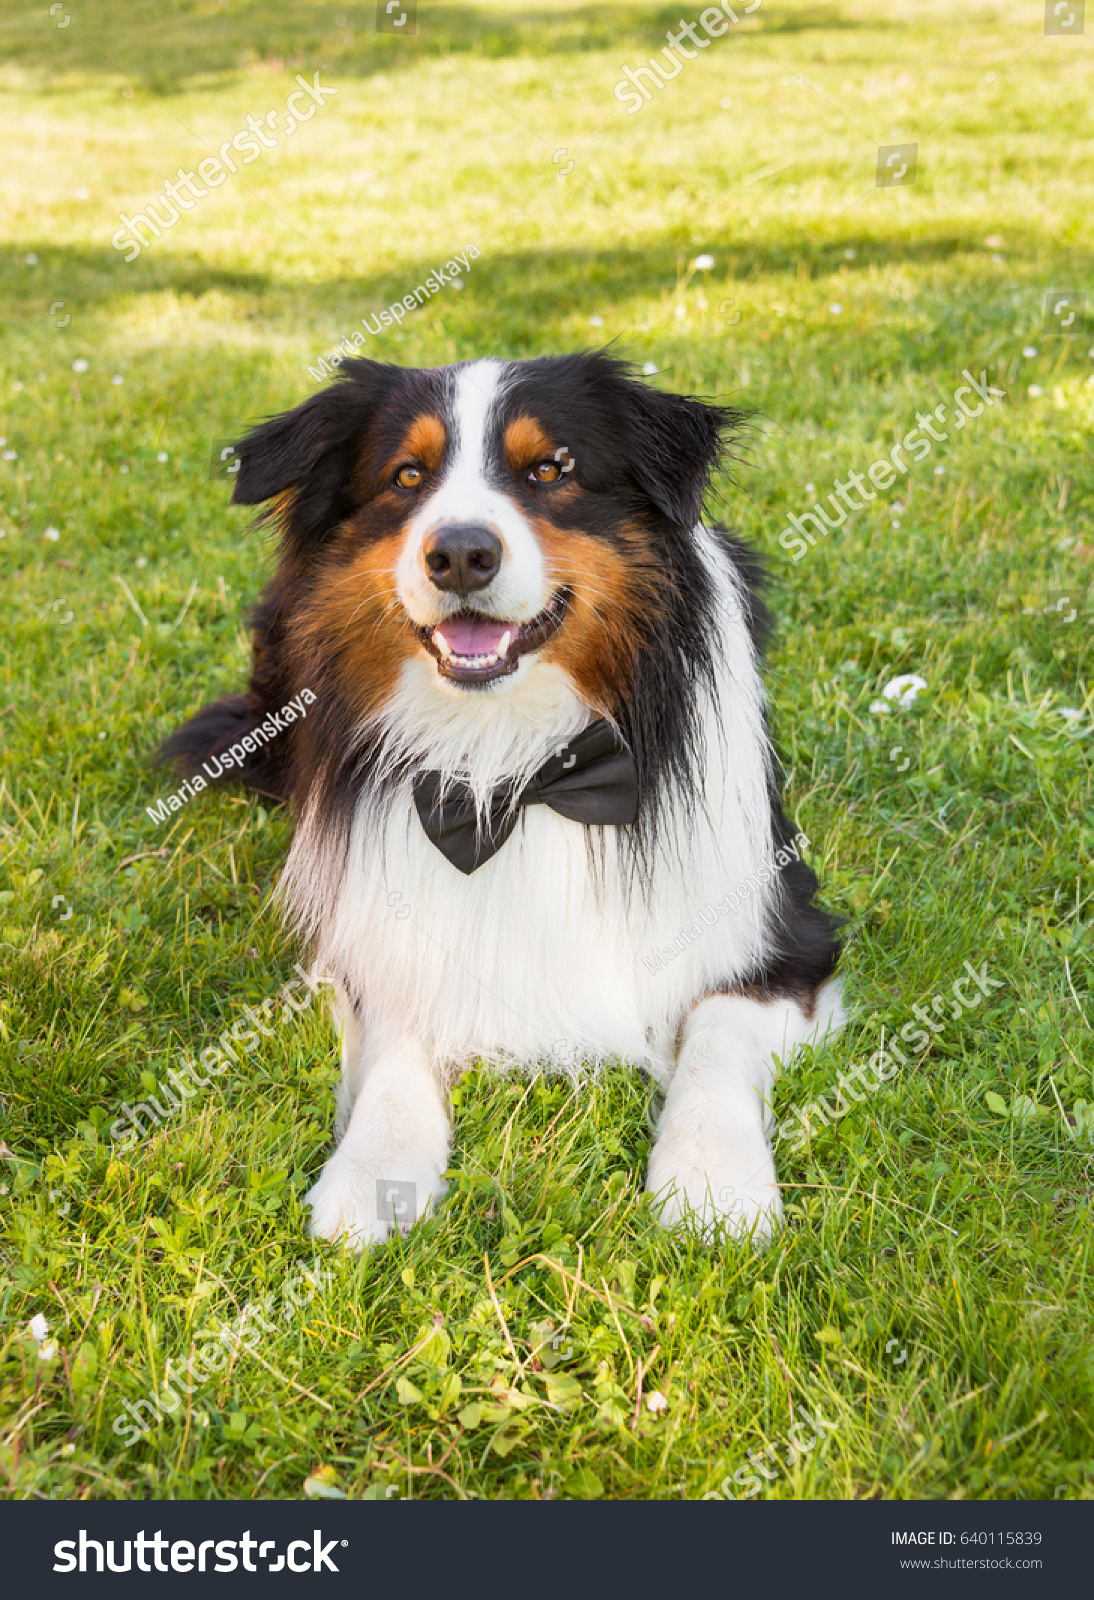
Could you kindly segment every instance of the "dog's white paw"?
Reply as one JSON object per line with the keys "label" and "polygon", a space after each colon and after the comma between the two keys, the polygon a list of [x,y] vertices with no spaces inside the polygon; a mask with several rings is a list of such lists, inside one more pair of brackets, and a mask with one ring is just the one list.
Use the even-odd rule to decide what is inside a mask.
{"label": "dog's white paw", "polygon": [[447,1188],[437,1168],[404,1162],[388,1162],[399,1176],[377,1175],[375,1166],[352,1157],[339,1150],[332,1156],[303,1202],[312,1209],[308,1232],[314,1237],[343,1242],[357,1251],[386,1240],[395,1229],[404,1233],[443,1198]]}
{"label": "dog's white paw", "polygon": [[666,1228],[691,1228],[708,1238],[723,1232],[762,1246],[768,1244],[782,1223],[782,1205],[771,1155],[766,1150],[753,1161],[708,1160],[702,1164],[680,1157],[680,1152],[656,1146],[650,1158],[647,1188],[656,1197],[658,1219]]}

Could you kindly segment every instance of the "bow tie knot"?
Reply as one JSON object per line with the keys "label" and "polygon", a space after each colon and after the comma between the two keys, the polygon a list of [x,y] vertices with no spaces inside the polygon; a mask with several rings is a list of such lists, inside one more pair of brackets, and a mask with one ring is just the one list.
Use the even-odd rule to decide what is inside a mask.
{"label": "bow tie knot", "polygon": [[521,807],[542,803],[568,819],[591,825],[624,825],[634,823],[637,813],[637,772],[633,756],[612,724],[601,718],[562,746],[539,767],[522,790],[513,782],[499,785],[492,793],[485,821],[480,822],[471,786],[459,780],[444,782],[439,771],[423,771],[413,780],[413,796],[423,829],[430,840],[458,870],[468,875],[497,853],[515,829]]}

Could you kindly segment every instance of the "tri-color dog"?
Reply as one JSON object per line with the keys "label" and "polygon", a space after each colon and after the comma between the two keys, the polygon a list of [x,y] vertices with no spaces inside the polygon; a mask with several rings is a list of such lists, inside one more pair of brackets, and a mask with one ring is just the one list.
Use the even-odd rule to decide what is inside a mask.
{"label": "tri-color dog", "polygon": [[[648,387],[603,353],[519,361],[481,360],[429,371],[347,360],[338,381],[242,440],[233,500],[268,505],[281,537],[279,567],[256,612],[253,673],[247,692],[204,709],[164,746],[183,772],[244,741],[244,782],[293,803],[298,822],[280,893],[293,922],[335,984],[344,1049],[336,1148],[308,1196],[313,1233],[365,1245],[390,1231],[376,1184],[414,1185],[418,1213],[442,1195],[451,1137],[445,1090],[476,1060],[534,1069],[617,1060],[645,1065],[665,1091],[647,1178],[664,1219],[767,1238],[782,1212],[767,1132],[776,1061],[840,1023],[835,920],[814,905],[816,878],[791,846],[767,724],[760,656],[765,623],[756,562],[741,544],[702,523],[702,497],[741,414]],[[663,963],[642,960],[697,922],[698,909],[752,878],[757,889]],[[306,686],[317,696],[307,714],[268,747],[252,731]]]}

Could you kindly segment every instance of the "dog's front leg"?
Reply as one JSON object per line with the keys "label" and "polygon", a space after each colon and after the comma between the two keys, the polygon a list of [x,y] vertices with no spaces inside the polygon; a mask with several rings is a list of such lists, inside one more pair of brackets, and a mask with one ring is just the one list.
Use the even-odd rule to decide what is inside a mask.
{"label": "dog's front leg", "polygon": [[412,1039],[395,1037],[368,1041],[356,1017],[347,1008],[343,1020],[343,1077],[336,1128],[342,1134],[341,1141],[304,1201],[311,1207],[310,1234],[333,1240],[340,1238],[357,1249],[385,1239],[395,1225],[405,1230],[446,1192],[441,1175],[448,1165],[450,1127],[446,1105],[438,1075],[425,1049]]}
{"label": "dog's front leg", "polygon": [[733,1233],[766,1242],[780,1223],[782,1208],[768,1136],[771,1095],[776,1073],[775,1054],[787,1062],[795,1046],[820,1035],[843,1020],[836,984],[821,990],[813,1020],[790,998],[761,1001],[742,995],[716,995],[705,998],[690,1012],[658,1125],[658,1136],[649,1162],[648,1189],[660,1199],[660,1219],[668,1226],[691,1221],[708,1230],[718,1220]]}

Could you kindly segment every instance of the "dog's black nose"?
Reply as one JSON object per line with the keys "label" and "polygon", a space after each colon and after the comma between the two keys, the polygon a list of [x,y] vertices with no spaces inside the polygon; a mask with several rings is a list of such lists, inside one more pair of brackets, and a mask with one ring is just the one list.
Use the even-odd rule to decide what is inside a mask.
{"label": "dog's black nose", "polygon": [[462,597],[484,588],[493,580],[500,568],[503,551],[500,539],[487,527],[474,524],[449,524],[436,530],[427,537],[424,547],[424,559],[432,583],[441,590],[454,592]]}

